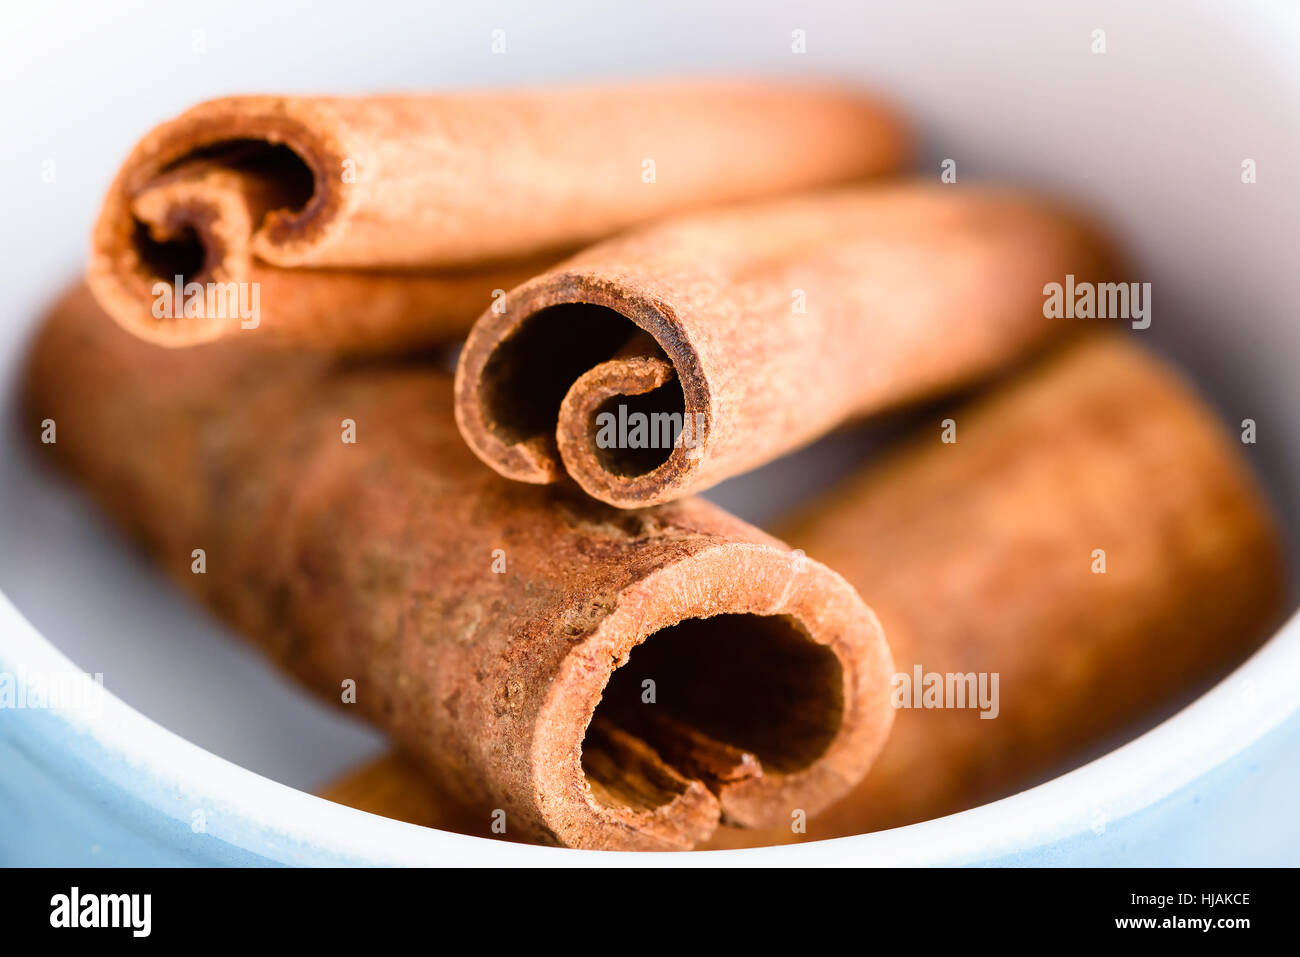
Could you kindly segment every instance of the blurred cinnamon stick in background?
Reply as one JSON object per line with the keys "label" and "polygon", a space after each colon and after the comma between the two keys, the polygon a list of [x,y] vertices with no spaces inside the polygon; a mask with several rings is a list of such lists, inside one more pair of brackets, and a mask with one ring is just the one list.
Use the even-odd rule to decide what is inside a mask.
{"label": "blurred cinnamon stick in background", "polygon": [[[457,418],[467,442],[484,461],[509,478],[532,483],[556,482],[568,476],[599,500],[628,509],[660,503],[703,489],[805,444],[849,418],[958,387],[1012,363],[1051,340],[1084,327],[1044,315],[1044,284],[1073,275],[1086,282],[1111,277],[1120,268],[1109,245],[1079,220],[1035,197],[1007,190],[909,183],[828,192],[696,214],[652,226],[596,245],[507,294],[505,310],[488,310],[470,332],[457,372]],[[637,415],[650,422],[654,441],[605,429]],[[677,435],[666,440],[654,423],[671,423],[676,415]]]}
{"label": "blurred cinnamon stick in background", "polygon": [[952,414],[956,443],[944,444],[942,426],[842,485],[776,528],[788,541],[844,574],[879,615],[914,705],[916,674],[998,675],[998,716],[982,719],[980,707],[899,708],[887,748],[855,791],[809,825],[808,840],[901,826],[986,803],[1044,779],[1140,720],[1187,698],[1255,650],[1284,611],[1283,555],[1276,523],[1234,440],[1178,373],[1119,335],[1096,337],[1074,346]]}
{"label": "blurred cinnamon stick in background", "polygon": [[[133,150],[110,188],[95,228],[87,277],[100,303],[123,326],[152,341],[178,347],[238,333],[241,342],[285,343],[369,352],[423,345],[462,331],[491,303],[494,290],[511,288],[577,246],[631,225],[695,207],[838,183],[895,170],[910,157],[910,139],[899,118],[875,99],[825,87],[703,80],[596,88],[354,97],[242,96],[209,101],[152,130]],[[178,277],[184,282],[258,284],[261,313],[254,324],[220,316],[157,315],[160,292]]]}
{"label": "blurred cinnamon stick in background", "polygon": [[[955,412],[951,417],[776,528],[785,539],[842,572],[880,616],[895,659],[899,707],[889,741],[866,777],[852,792],[795,834],[788,824],[765,832],[720,832],[705,848],[745,847],[844,836],[912,823],[986,803],[1038,782],[1186,697],[1245,657],[1265,637],[1283,609],[1283,568],[1278,530],[1232,439],[1174,371],[1118,336],[1102,336],[1075,344]],[[400,756],[393,756],[366,767],[322,793],[363,810],[403,818],[408,809],[386,795],[418,793],[421,779]],[[482,835],[481,817],[441,799],[425,804],[416,822],[457,830],[468,819]],[[963,708],[940,695],[930,708],[929,675],[969,696]]]}
{"label": "blurred cinnamon stick in background", "polygon": [[[635,514],[621,513],[570,491],[518,486],[485,469],[465,448],[451,418],[451,379],[425,365],[335,367],[319,356],[251,356],[236,343],[166,351],[117,329],[81,287],[57,305],[38,335],[28,366],[27,407],[36,424],[53,419],[58,441],[46,446],[118,523],[142,542],[166,571],[326,700],[351,702],[462,801],[505,823],[509,834],[584,848],[688,849],[725,823],[762,827],[784,821],[790,801],[812,808],[827,805],[861,777],[888,733],[890,657],[875,618],[841,577],[700,499]],[[631,660],[653,669],[655,710],[637,711],[648,689],[621,667]],[[715,683],[724,670],[733,677],[729,689]]]}

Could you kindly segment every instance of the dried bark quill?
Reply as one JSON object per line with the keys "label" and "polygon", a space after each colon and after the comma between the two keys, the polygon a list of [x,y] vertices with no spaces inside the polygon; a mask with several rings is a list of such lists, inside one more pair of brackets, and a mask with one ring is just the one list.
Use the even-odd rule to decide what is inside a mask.
{"label": "dried bark quill", "polygon": [[[985,803],[1043,779],[1237,663],[1262,640],[1283,609],[1284,577],[1278,529],[1231,439],[1176,373],[1119,337],[1105,336],[1076,344],[953,413],[956,443],[942,443],[938,426],[777,527],[783,538],[843,573],[879,615],[894,655],[901,702],[889,740],[862,783],[797,834],[788,825],[768,831],[718,833],[705,848],[735,848],[845,836],[922,821]],[[421,789],[420,776],[395,755],[361,770],[325,794],[374,813],[406,818],[408,810],[384,796],[395,781],[406,795]],[[925,675],[998,675],[997,717],[985,720],[979,707],[913,708],[917,667]],[[459,829],[462,811],[443,799],[424,804],[417,822]]]}
{"label": "dried bark quill", "polygon": [[[984,376],[1077,327],[1043,315],[1043,286],[1068,276],[1115,279],[1119,267],[1107,243],[1076,218],[1033,197],[1005,190],[943,186],[913,182],[827,192],[684,216],[597,244],[507,294],[504,307],[487,310],[469,334],[457,371],[457,419],[467,442],[483,460],[509,479],[544,484],[571,477],[591,496],[625,509],[656,504],[698,491],[801,446],[849,418],[952,388]],[[629,409],[654,423],[654,441],[601,433]],[[674,417],[679,431],[670,442],[663,429]]]}
{"label": "dried bark quill", "polygon": [[[318,355],[257,358],[235,344],[169,351],[137,340],[110,323],[83,287],[63,299],[43,326],[30,357],[26,398],[31,415],[58,423],[52,452],[123,527],[142,541],[169,573],[267,651],[284,668],[332,701],[354,680],[356,709],[384,729],[465,803],[502,812],[512,833],[571,846],[616,849],[686,849],[709,837],[720,823],[768,827],[786,820],[791,804],[812,810],[830,803],[861,777],[888,734],[890,658],[876,619],[841,577],[710,504],[695,499],[637,514],[618,513],[575,493],[508,483],[480,465],[462,444],[452,420],[450,378],[429,368],[333,367]],[[645,706],[643,675],[655,679],[655,707]],[[195,548],[205,549],[205,574],[192,573]],[[733,694],[715,683],[724,668],[733,677]]]}
{"label": "dried bark quill", "polygon": [[[824,87],[717,81],[531,91],[345,97],[241,96],[209,101],[154,129],[137,144],[111,186],[95,227],[87,278],[101,304],[123,326],[149,340],[176,347],[239,333],[241,341],[376,352],[421,345],[464,331],[499,289],[509,289],[557,260],[561,252],[649,219],[700,206],[838,183],[897,169],[911,153],[908,135],[896,114],[872,99]],[[211,314],[178,317],[180,305],[156,311],[158,282],[170,287],[178,274],[188,283],[257,284],[262,311],[254,324]]]}

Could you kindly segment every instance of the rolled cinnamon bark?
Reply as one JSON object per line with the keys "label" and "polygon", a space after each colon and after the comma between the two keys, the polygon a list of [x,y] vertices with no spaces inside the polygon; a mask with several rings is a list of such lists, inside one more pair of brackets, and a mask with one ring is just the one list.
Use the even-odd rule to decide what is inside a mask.
{"label": "rolled cinnamon bark", "polygon": [[[186,345],[244,331],[248,340],[373,350],[420,343],[465,328],[502,291],[556,261],[561,251],[655,217],[703,205],[835,183],[898,168],[910,152],[907,134],[894,114],[873,99],[824,88],[773,86],[750,82],[697,81],[583,89],[353,97],[243,96],[208,101],[151,131],[132,151],[110,189],[94,232],[88,278],[100,303],[126,328],[161,345]],[[257,326],[216,316],[157,316],[153,305],[179,274],[187,283],[262,283]],[[484,269],[473,266],[506,260],[529,261]]]}
{"label": "rolled cinnamon bark", "polygon": [[[1283,607],[1283,565],[1277,528],[1234,443],[1176,373],[1118,337],[1096,337],[1072,347],[953,414],[957,442],[944,445],[939,427],[829,494],[777,529],[787,540],[843,573],[879,614],[894,653],[899,708],[889,740],[867,776],[852,792],[797,833],[787,824],[769,831],[719,832],[703,848],[749,847],[852,835],[934,818],[1007,795],[1065,769],[1139,721],[1156,715],[1245,657],[1276,622]],[[343,796],[360,809],[410,820],[391,795],[429,794],[406,760],[396,756],[356,772]],[[425,804],[417,823],[460,831],[467,812],[439,796]],[[949,676],[959,676],[968,707],[928,707],[926,700],[948,705]],[[996,708],[979,704],[981,675],[989,692],[996,674]],[[943,680],[944,693],[927,691],[930,674]]]}
{"label": "rolled cinnamon bark", "polygon": [[[1157,715],[1245,658],[1280,620],[1286,594],[1278,527],[1233,438],[1177,373],[1121,336],[1091,337],[954,414],[957,442],[944,445],[939,427],[777,527],[786,540],[845,575],[879,615],[894,655],[899,693],[908,692],[886,746],[862,783],[797,836],[786,829],[736,840],[719,835],[716,846],[834,837],[899,826],[963,810],[1015,792],[1069,766],[1143,717]],[[980,707],[929,707],[914,678],[921,675],[998,675],[998,716],[982,719]]]}
{"label": "rolled cinnamon bark", "polygon": [[1091,282],[1116,270],[1108,247],[1076,220],[1031,198],[1004,191],[907,183],[838,191],[699,214],[657,225],[596,245],[506,295],[505,311],[489,310],[474,324],[457,371],[457,418],[463,434],[478,456],[508,478],[531,483],[554,483],[567,473],[591,496],[626,509],[655,504],[698,491],[804,444],[846,419],[966,383],[1081,325],[1044,317],[1044,285],[1070,274]]}
{"label": "rolled cinnamon bark", "polygon": [[452,422],[450,378],[426,367],[333,369],[319,357],[253,357],[237,345],[221,344],[179,352],[160,349],[121,332],[80,288],[61,303],[43,327],[30,358],[27,399],[35,423],[53,420],[57,442],[48,446],[119,522],[138,537],[176,579],[254,640],[287,670],[332,701],[349,699],[468,804],[503,814],[508,833],[590,848],[689,848],[724,822],[753,827],[784,820],[789,803],[818,808],[842,793],[865,771],[889,729],[888,651],[873,615],[840,577],[702,500],[629,516],[564,490],[529,488],[501,480],[466,451]]}

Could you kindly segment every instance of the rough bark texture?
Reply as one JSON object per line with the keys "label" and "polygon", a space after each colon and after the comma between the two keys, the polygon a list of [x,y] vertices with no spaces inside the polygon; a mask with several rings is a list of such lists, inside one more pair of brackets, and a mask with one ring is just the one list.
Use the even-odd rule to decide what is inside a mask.
{"label": "rough bark texture", "polygon": [[[245,96],[208,101],[151,131],[133,150],[111,187],[94,232],[88,278],[100,302],[125,328],[164,345],[185,345],[239,332],[244,342],[307,343],[353,350],[390,349],[462,331],[490,302],[493,289],[507,289],[557,260],[560,253],[624,227],[687,208],[840,182],[896,169],[911,151],[901,122],[879,102],[824,88],[716,81],[528,92],[345,97]],[[226,319],[160,319],[153,314],[153,284],[180,275],[197,282],[262,282],[263,321],[253,333]],[[481,263],[526,260],[485,269]]]}
{"label": "rough bark texture", "polygon": [[[862,783],[796,835],[787,825],[767,831],[719,832],[705,847],[744,847],[843,836],[912,823],[975,806],[1038,782],[1120,736],[1133,723],[1161,713],[1248,655],[1282,611],[1284,574],[1277,528],[1231,437],[1173,371],[1119,337],[1097,337],[1076,345],[954,413],[957,443],[943,444],[938,417],[931,433],[871,467],[777,529],[787,540],[843,573],[880,615],[899,673],[999,673],[999,716],[982,720],[977,709],[900,709],[885,748]],[[405,793],[421,791],[421,778],[402,758],[394,757],[357,775],[354,807],[400,818],[404,814],[379,792],[397,780]],[[429,803],[418,823],[458,830],[463,812],[445,799]],[[1105,574],[1094,573],[1096,548],[1105,550]]]}
{"label": "rough bark texture", "polygon": [[[46,418],[56,422],[54,453],[175,578],[258,643],[282,666],[332,701],[343,699],[345,681],[355,681],[355,705],[471,807],[505,811],[509,833],[586,848],[688,848],[725,822],[756,827],[783,821],[791,802],[815,809],[843,793],[865,772],[889,729],[888,652],[874,617],[839,576],[702,500],[628,515],[574,493],[505,482],[472,457],[455,431],[449,377],[426,368],[331,367],[318,357],[255,357],[230,344],[170,352],[137,340],[110,323],[83,288],[67,296],[43,327],[30,358],[27,399],[34,430]],[[645,679],[656,683],[655,707],[641,705]],[[205,549],[206,573],[192,573],[193,549]],[[343,442],[347,419],[355,428],[355,444]]]}
{"label": "rough bark texture", "polygon": [[[1120,277],[1107,245],[1075,219],[1032,198],[999,190],[906,183],[831,192],[693,215],[600,243],[507,294],[504,310],[486,311],[469,336],[457,373],[457,419],[477,455],[507,477],[531,483],[553,483],[567,474],[598,500],[628,508],[656,504],[698,491],[804,444],[850,417],[953,387],[984,375],[1085,323],[1043,317],[1044,285],[1073,273],[1081,282]],[[620,405],[649,416],[679,415],[684,438],[673,447],[656,434],[659,451],[633,448],[639,437],[601,435],[603,413],[616,415]]]}

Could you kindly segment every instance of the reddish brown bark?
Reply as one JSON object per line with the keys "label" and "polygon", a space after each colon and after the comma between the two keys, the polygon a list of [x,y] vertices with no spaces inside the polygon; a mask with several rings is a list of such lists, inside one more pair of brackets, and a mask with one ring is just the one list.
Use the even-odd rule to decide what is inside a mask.
{"label": "reddish brown bark", "polygon": [[[1005,191],[908,183],[826,193],[693,215],[616,238],[588,249],[506,295],[505,309],[485,312],[469,335],[457,372],[457,419],[468,443],[482,459],[508,478],[544,484],[570,476],[592,496],[622,508],[656,504],[697,491],[800,446],[849,418],[949,389],[995,371],[1084,323],[1045,318],[1043,286],[1071,275],[1092,282],[1115,271],[1109,248],[1078,221],[1029,197]],[[673,446],[654,428],[656,448],[634,448],[639,437],[603,434],[601,429],[628,409],[662,423],[675,414],[686,438]]]}

